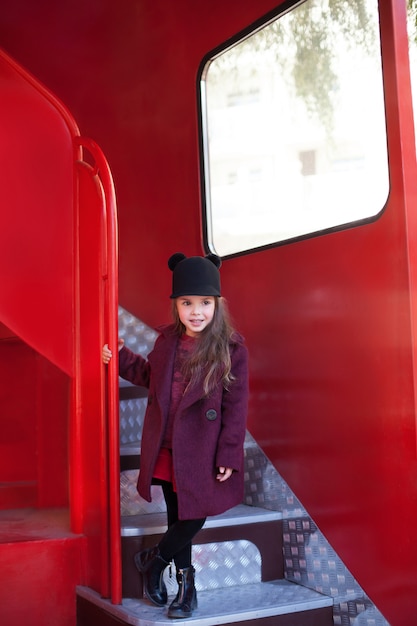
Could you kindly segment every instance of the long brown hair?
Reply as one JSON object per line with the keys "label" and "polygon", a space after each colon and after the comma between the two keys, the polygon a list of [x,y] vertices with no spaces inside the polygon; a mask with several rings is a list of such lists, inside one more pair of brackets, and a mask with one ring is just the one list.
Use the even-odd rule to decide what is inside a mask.
{"label": "long brown hair", "polygon": [[[205,396],[209,396],[220,381],[224,388],[228,389],[234,379],[231,370],[230,343],[234,330],[232,326],[227,304],[224,298],[215,296],[215,308],[213,318],[206,328],[198,335],[195,348],[185,365],[184,375],[190,380],[190,387],[203,376],[203,387]],[[185,332],[185,327],[180,320],[177,309],[176,298],[172,303],[172,311],[176,333],[180,336]]]}

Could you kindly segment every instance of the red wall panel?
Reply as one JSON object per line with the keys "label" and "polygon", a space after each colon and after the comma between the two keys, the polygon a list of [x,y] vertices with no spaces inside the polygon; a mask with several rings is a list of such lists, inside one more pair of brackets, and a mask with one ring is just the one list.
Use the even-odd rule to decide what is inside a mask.
{"label": "red wall panel", "polygon": [[0,474],[2,482],[33,482],[37,481],[36,444],[36,359],[35,353],[19,342],[11,342],[1,341],[0,346],[0,379],[2,380],[0,426],[2,435],[0,441],[1,450],[0,459]]}
{"label": "red wall panel", "polygon": [[0,475],[1,491],[0,508],[55,507],[68,506],[68,440],[69,380],[63,373],[17,338],[0,340],[0,378],[1,382],[0,395]]}
{"label": "red wall panel", "polygon": [[[2,626],[24,626],[28,624],[54,624],[58,626],[73,626],[76,622],[76,600],[75,587],[83,578],[85,568],[83,558],[83,539],[61,533],[60,537],[50,540],[40,538],[36,541],[22,541],[12,544],[0,543],[0,568],[1,574],[0,597]],[[40,535],[45,530],[40,526]]]}
{"label": "red wall panel", "polygon": [[0,45],[32,72],[68,106],[78,123],[82,133],[94,138],[100,145],[108,158],[115,180],[120,222],[120,303],[152,325],[162,322],[169,312],[167,297],[169,287],[165,261],[172,252],[183,249],[186,253],[201,252],[196,86],[199,63],[207,52],[276,6],[275,0],[211,2],[209,10],[202,11],[201,4],[187,0],[171,3],[160,0],[139,3],[132,0],[124,2],[122,11],[111,1],[89,3],[79,0],[56,3],[49,0],[40,0],[35,9],[31,0],[18,0],[6,9],[0,27]]}

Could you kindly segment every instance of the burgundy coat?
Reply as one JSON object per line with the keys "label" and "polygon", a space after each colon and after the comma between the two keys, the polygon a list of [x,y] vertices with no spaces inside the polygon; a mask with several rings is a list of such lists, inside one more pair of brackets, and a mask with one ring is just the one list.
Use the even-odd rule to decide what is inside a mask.
{"label": "burgundy coat", "polygon": [[[196,519],[219,514],[242,502],[244,491],[243,446],[245,437],[248,397],[248,354],[242,338],[236,334],[230,347],[233,374],[235,379],[227,392],[220,383],[209,398],[203,398],[202,383],[197,383],[184,394],[175,416],[172,439],[173,463],[180,519]],[[153,350],[147,360],[123,347],[119,354],[119,370],[122,377],[135,384],[149,388],[148,403],[144,423],[141,447],[141,459],[138,483],[138,491],[145,500],[151,501],[151,483],[168,416],[175,352],[178,339],[171,325],[160,328],[161,335],[157,339]],[[235,470],[230,478],[222,483],[216,480],[218,466],[230,467]]]}

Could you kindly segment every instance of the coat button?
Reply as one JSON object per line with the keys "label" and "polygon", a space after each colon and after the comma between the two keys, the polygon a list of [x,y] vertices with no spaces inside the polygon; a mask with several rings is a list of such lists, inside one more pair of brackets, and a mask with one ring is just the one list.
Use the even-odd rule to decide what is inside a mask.
{"label": "coat button", "polygon": [[211,409],[206,412],[206,418],[211,421],[214,421],[217,417],[217,411],[213,409]]}

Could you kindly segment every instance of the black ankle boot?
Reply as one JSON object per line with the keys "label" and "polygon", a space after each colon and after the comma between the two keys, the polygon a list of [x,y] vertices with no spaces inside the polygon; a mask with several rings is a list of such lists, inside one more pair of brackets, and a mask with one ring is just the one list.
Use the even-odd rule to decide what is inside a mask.
{"label": "black ankle boot", "polygon": [[192,611],[197,608],[197,595],[194,580],[195,569],[191,566],[187,568],[177,570],[176,578],[179,586],[177,595],[169,607],[168,612],[168,617],[173,618],[187,618],[192,616]]}
{"label": "black ankle boot", "polygon": [[158,606],[164,606],[168,600],[167,589],[163,579],[163,575],[165,568],[170,564],[161,557],[158,546],[145,550],[134,555],[134,561],[137,568],[143,575],[144,591],[147,598],[153,603]]}

